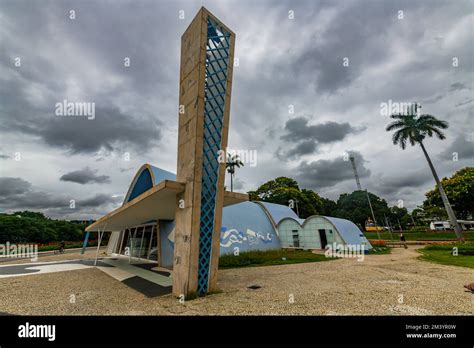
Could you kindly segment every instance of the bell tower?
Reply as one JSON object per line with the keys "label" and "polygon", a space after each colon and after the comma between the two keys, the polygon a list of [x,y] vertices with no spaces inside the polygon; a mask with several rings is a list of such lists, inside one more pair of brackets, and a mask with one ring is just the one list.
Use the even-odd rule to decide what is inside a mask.
{"label": "bell tower", "polygon": [[179,98],[179,120],[177,166],[177,181],[185,183],[185,191],[177,196],[175,220],[173,275],[173,294],[177,296],[193,294],[203,294],[216,289],[224,192],[225,156],[219,156],[220,151],[227,148],[234,53],[235,34],[206,9],[202,7],[182,36],[181,41],[181,52]]}

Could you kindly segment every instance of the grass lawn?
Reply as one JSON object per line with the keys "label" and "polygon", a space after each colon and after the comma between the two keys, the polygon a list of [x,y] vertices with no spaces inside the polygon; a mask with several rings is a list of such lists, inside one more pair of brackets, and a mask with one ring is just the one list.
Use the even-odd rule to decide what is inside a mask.
{"label": "grass lawn", "polygon": [[333,260],[336,258],[328,258],[320,254],[315,254],[310,251],[285,249],[285,250],[252,251],[248,252],[242,252],[237,256],[232,254],[224,255],[219,258],[219,269],[261,266],[289,264],[299,263],[316,262]]}
{"label": "grass lawn", "polygon": [[[404,234],[407,241],[422,240],[453,240],[457,238],[454,232],[443,232],[445,231],[437,232],[413,232],[405,231]],[[377,241],[378,237],[376,232],[363,232],[368,239],[373,239]],[[380,235],[382,240],[390,241],[390,232],[381,232]],[[467,239],[474,239],[474,232],[463,232],[464,237]],[[399,241],[399,233],[393,233],[393,241]]]}
{"label": "grass lawn", "polygon": [[[465,267],[474,268],[474,243],[463,243],[465,244],[441,245],[433,245],[417,250],[422,254],[419,259],[436,263]],[[458,248],[458,255],[456,256],[452,254],[454,246]]]}

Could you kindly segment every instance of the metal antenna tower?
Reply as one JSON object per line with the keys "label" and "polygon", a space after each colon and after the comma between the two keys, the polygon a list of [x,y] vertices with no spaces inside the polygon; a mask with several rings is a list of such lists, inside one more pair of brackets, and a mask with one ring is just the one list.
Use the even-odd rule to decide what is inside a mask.
{"label": "metal antenna tower", "polygon": [[[372,206],[369,194],[368,193],[367,189],[365,190],[370,209],[372,216],[374,225],[376,229],[377,235],[379,240],[381,239],[380,234],[378,229],[374,212]],[[357,185],[359,191],[363,191],[362,190],[360,182],[355,163],[355,159],[351,154],[350,159]]]}
{"label": "metal antenna tower", "polygon": [[350,159],[352,166],[355,178],[357,185],[358,190],[360,191],[362,190],[359,178],[356,167],[355,162],[355,160],[353,156],[350,156]]}

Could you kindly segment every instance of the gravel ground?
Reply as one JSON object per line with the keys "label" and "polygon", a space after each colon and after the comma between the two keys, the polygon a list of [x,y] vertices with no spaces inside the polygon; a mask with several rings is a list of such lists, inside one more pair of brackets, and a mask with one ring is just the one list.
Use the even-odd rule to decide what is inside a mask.
{"label": "gravel ground", "polygon": [[[155,298],[148,298],[94,268],[88,269],[0,279],[0,312],[17,314],[76,315],[166,315],[195,314],[252,315],[266,314],[271,315],[293,314],[312,315],[390,315],[459,314],[472,315],[474,311],[474,295],[464,290],[463,285],[474,281],[473,269],[435,264],[415,259],[419,255],[414,248],[404,249],[397,248],[390,255],[368,255],[362,263],[352,259],[312,263],[224,270],[219,272],[219,285],[223,292],[181,303],[171,295]],[[254,290],[246,289],[251,285],[259,285],[260,289]],[[71,254],[68,258],[77,258]],[[75,299],[75,303],[71,303],[70,299]]]}

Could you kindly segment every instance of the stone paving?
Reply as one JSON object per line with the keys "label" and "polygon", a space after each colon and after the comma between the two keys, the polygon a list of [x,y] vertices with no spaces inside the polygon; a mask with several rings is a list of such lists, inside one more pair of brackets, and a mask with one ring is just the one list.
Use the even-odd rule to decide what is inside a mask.
{"label": "stone paving", "polygon": [[[260,315],[401,315],[430,315],[449,314],[474,315],[474,295],[464,289],[463,285],[474,282],[474,273],[472,269],[431,263],[416,259],[419,255],[413,247],[407,249],[395,249],[391,255],[367,255],[362,263],[352,259],[300,264],[220,270],[218,284],[222,292],[181,303],[170,294],[158,297],[150,297],[134,290],[96,268],[24,276],[0,279],[0,312],[18,314],[145,315]],[[253,285],[260,286],[256,290],[248,289]]]}

